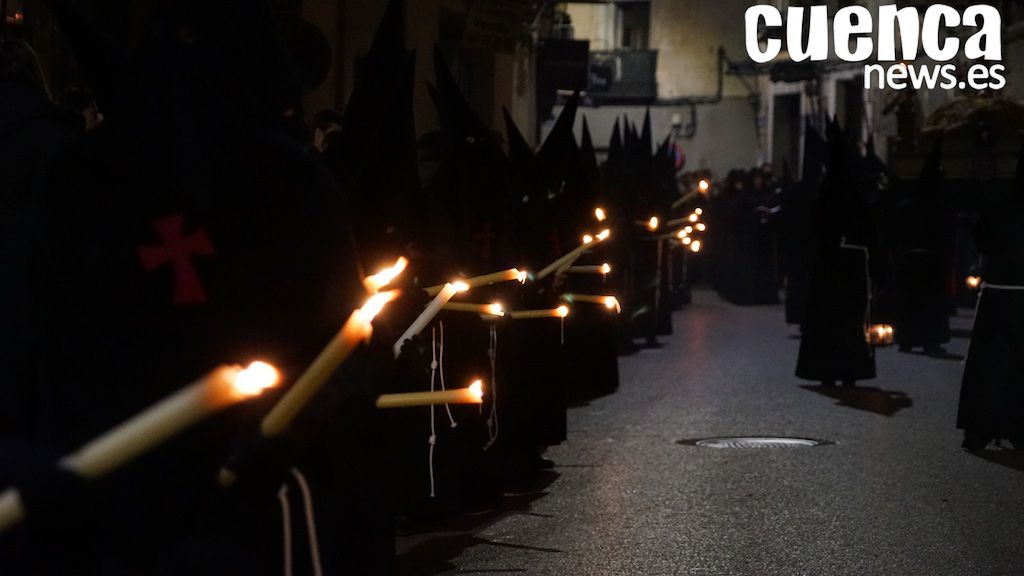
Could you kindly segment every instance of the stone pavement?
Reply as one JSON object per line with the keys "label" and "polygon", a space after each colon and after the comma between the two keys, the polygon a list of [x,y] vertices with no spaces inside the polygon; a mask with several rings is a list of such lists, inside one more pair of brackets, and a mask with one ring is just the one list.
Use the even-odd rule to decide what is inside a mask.
{"label": "stone pavement", "polygon": [[[401,576],[444,574],[631,575],[809,575],[1024,575],[1024,456],[1006,451],[976,456],[959,449],[960,435],[954,426],[969,316],[953,319],[958,337],[949,345],[949,359],[878,350],[878,378],[853,390],[823,390],[793,377],[798,345],[795,328],[784,325],[782,307],[734,307],[708,292],[696,292],[694,304],[675,315],[675,334],[661,347],[621,359],[622,383],[619,392],[569,411],[570,441],[548,453],[558,465],[542,495],[509,498],[505,510],[486,517],[460,519],[398,539]],[[679,439],[743,435],[797,436],[831,441],[835,444],[800,448],[720,449],[678,444]]]}

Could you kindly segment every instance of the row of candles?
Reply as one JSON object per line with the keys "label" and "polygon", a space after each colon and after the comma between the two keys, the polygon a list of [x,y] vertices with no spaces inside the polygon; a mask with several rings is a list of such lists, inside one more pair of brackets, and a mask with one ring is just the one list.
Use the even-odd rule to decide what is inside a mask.
{"label": "row of candles", "polygon": [[[277,368],[263,361],[255,361],[246,366],[222,366],[121,424],[60,460],[58,465],[89,481],[103,477],[198,422],[230,406],[259,396],[265,391],[280,385],[281,375]],[[396,290],[381,292],[396,280],[409,264],[401,257],[394,265],[364,279],[364,285],[370,295],[363,306],[352,312],[343,326],[260,422],[260,434],[268,438],[284,434],[291,423],[350,355],[372,336],[372,320],[400,293]],[[396,357],[406,340],[422,332],[442,309],[472,312],[495,316],[509,316],[513,319],[564,318],[570,314],[565,304],[549,310],[505,311],[500,304],[471,304],[449,302],[453,297],[474,287],[515,280],[525,283],[529,274],[515,269],[503,271],[426,289],[434,298],[393,346]],[[380,409],[386,409],[445,404],[481,404],[484,396],[483,382],[479,379],[464,389],[380,395],[375,404]],[[607,240],[611,231],[606,229],[595,236],[585,236],[581,246],[560,258],[542,271],[545,275],[555,272],[595,273],[608,274],[612,270],[608,264],[594,267],[572,267],[573,263],[595,243]],[[0,492],[0,533],[23,521],[28,513],[16,487]],[[618,302],[610,296],[565,295],[567,302],[597,302],[618,310]],[[230,470],[221,469],[221,484],[230,485],[235,477]]]}

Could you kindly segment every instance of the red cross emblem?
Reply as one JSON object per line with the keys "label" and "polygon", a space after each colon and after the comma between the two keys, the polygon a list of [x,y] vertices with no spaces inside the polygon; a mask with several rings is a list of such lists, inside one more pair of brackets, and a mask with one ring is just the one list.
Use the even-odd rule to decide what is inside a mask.
{"label": "red cross emblem", "polygon": [[150,272],[169,263],[174,269],[174,289],[173,304],[178,305],[197,304],[204,303],[207,298],[202,282],[192,262],[192,256],[209,256],[215,253],[214,248],[205,230],[201,228],[187,236],[183,235],[184,216],[180,213],[154,221],[153,226],[163,243],[159,245],[139,246],[138,253],[144,270]]}

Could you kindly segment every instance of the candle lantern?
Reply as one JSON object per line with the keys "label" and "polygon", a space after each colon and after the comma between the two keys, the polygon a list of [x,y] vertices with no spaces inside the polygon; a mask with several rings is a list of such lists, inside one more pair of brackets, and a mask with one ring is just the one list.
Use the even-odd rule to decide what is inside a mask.
{"label": "candle lantern", "polygon": [[892,326],[887,324],[875,324],[870,327],[868,331],[868,340],[871,345],[877,347],[887,347],[892,345],[894,341],[894,330]]}

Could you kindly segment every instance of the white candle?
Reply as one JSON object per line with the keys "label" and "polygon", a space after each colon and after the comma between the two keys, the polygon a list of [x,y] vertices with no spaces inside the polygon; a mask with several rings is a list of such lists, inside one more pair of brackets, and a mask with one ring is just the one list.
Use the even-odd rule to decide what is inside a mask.
{"label": "white candle", "polygon": [[[493,284],[501,282],[506,282],[515,280],[524,283],[528,276],[527,272],[514,268],[507,270],[475,277],[460,281],[469,288],[479,287]],[[436,296],[446,285],[442,285],[432,286],[425,289],[429,296]]]}
{"label": "white candle", "polygon": [[502,306],[496,303],[488,304],[460,303],[456,302],[449,302],[444,305],[443,309],[449,311],[475,313],[484,315],[497,316],[504,316],[505,312]]}
{"label": "white candle", "polygon": [[263,419],[260,426],[263,437],[272,437],[282,434],[290,423],[307,404],[351,353],[372,335],[372,320],[382,310],[384,306],[399,295],[397,290],[374,295],[367,300],[363,307],[354,311],[344,325]]}
{"label": "white candle", "polygon": [[458,293],[469,290],[469,286],[462,282],[454,282],[445,285],[423,311],[419,316],[393,345],[393,353],[396,358],[400,355],[401,349],[405,342],[422,332],[432,320],[448,302],[448,301]]}
{"label": "white candle", "polygon": [[[279,379],[278,371],[270,364],[255,362],[244,369],[237,366],[221,366],[201,379],[145,410],[61,459],[59,465],[88,480],[102,477],[212,414],[231,405],[259,395],[266,389],[275,386]],[[0,497],[0,533],[24,519],[26,512],[16,489],[7,489]]]}
{"label": "white candle", "polygon": [[466,388],[436,391],[387,394],[379,396],[376,402],[377,409],[389,409],[410,407],[429,406],[441,404],[481,404],[483,400],[483,394],[482,381],[478,380]]}
{"label": "white candle", "polygon": [[550,318],[564,318],[568,316],[570,312],[568,306],[560,306],[553,309],[512,311],[507,314],[513,320]]}

